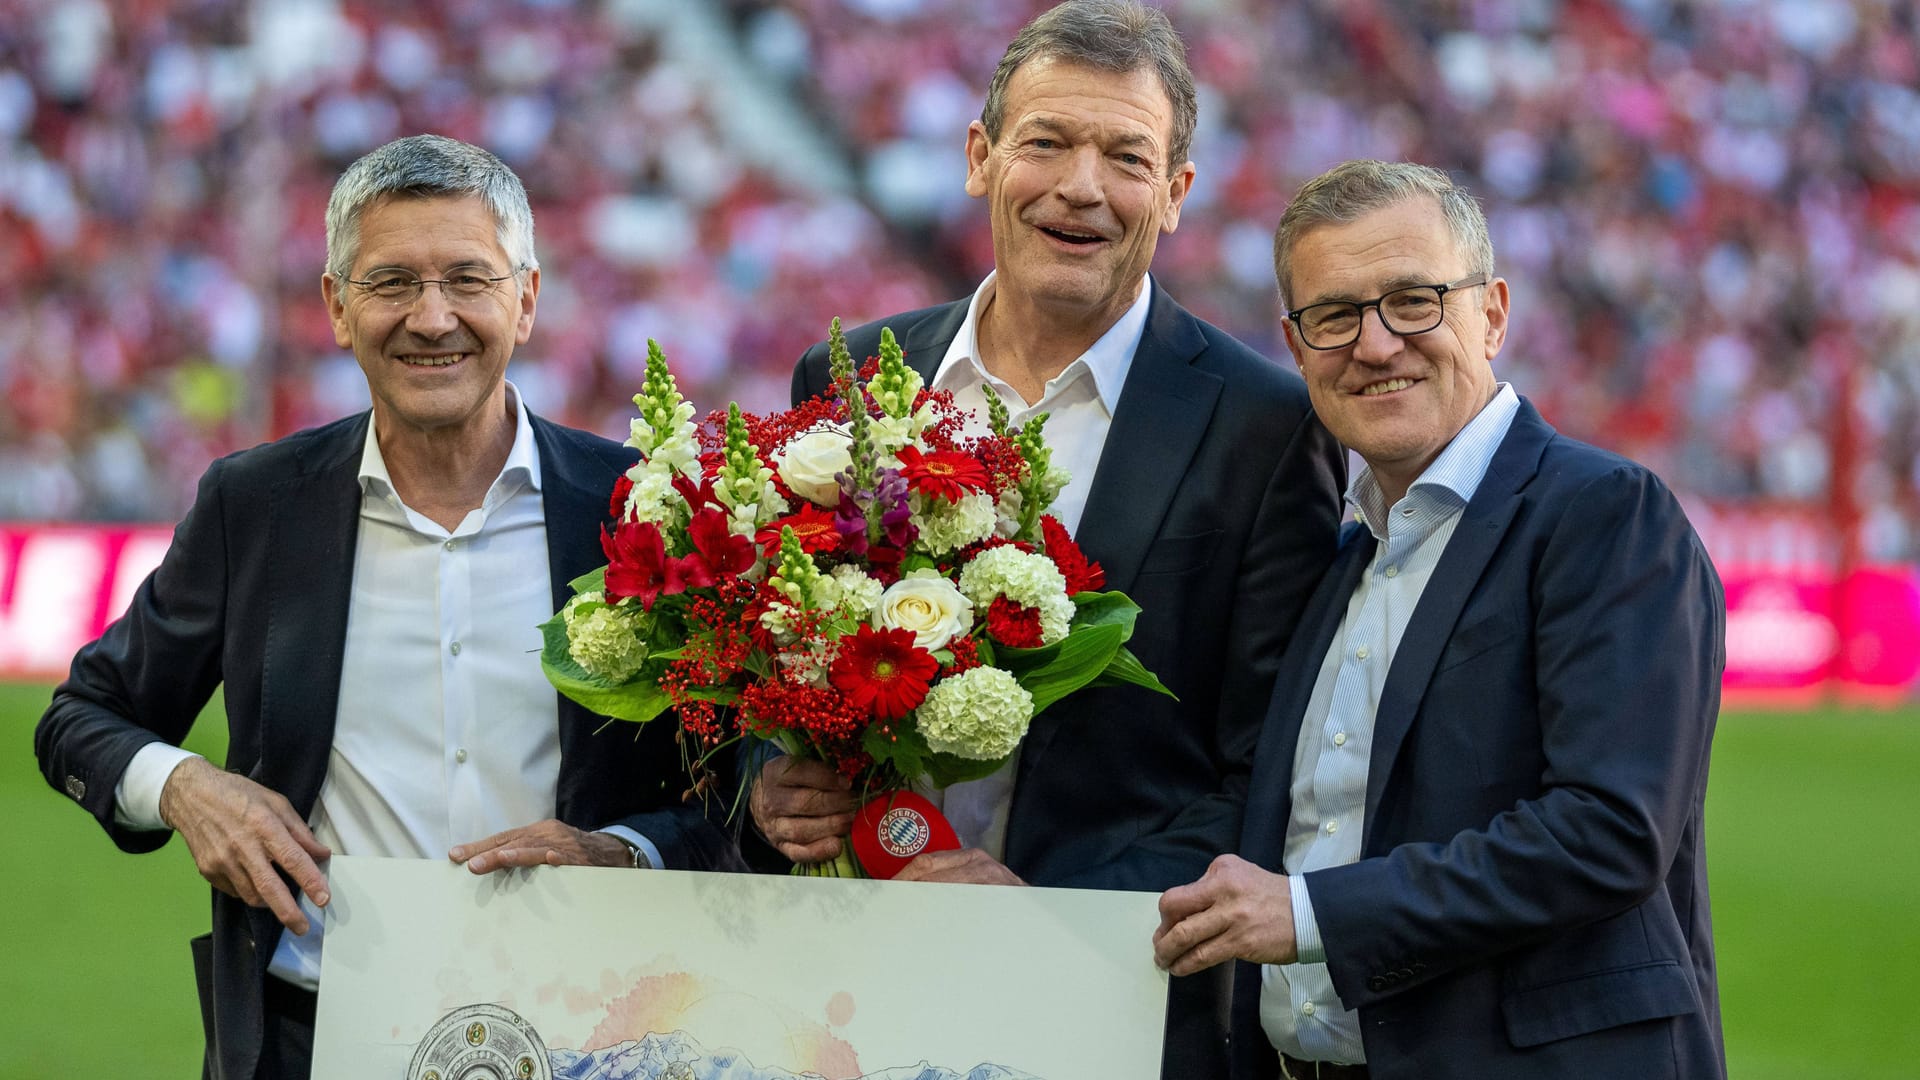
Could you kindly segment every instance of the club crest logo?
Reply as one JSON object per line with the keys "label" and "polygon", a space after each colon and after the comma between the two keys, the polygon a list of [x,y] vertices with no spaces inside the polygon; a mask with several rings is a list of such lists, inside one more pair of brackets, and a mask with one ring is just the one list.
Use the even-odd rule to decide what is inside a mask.
{"label": "club crest logo", "polygon": [[882,848],[890,855],[900,858],[910,858],[919,854],[925,849],[931,837],[931,827],[925,817],[915,808],[904,806],[895,806],[882,815],[877,826],[878,839]]}

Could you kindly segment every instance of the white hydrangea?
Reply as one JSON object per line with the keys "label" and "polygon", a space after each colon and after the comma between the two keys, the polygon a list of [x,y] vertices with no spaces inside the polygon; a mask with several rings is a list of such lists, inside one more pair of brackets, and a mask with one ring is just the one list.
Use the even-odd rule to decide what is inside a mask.
{"label": "white hydrangea", "polygon": [[989,666],[980,666],[936,683],[916,711],[916,724],[932,750],[974,760],[999,760],[1010,755],[1024,736],[1033,714],[1033,697],[1009,672]]}
{"label": "white hydrangea", "polygon": [[623,683],[639,671],[647,657],[647,650],[639,632],[641,628],[637,617],[621,609],[605,607],[603,595],[596,592],[582,595],[569,602],[564,612],[570,656],[589,674],[615,684]]}
{"label": "white hydrangea", "polygon": [[1027,552],[1013,546],[1003,546],[983,552],[968,562],[959,575],[959,588],[980,610],[985,611],[996,597],[1002,596],[1019,605],[1039,609],[1042,644],[1051,644],[1067,636],[1076,608],[1066,592],[1066,581],[1055,564],[1044,555]]}
{"label": "white hydrangea", "polygon": [[911,520],[919,529],[919,545],[936,558],[992,536],[996,523],[995,501],[992,496],[983,492],[965,494],[957,503],[948,503],[944,498],[927,496],[916,491],[910,497]]}
{"label": "white hydrangea", "polygon": [[872,613],[884,591],[883,584],[858,567],[850,564],[843,564],[832,569],[831,576],[840,587],[840,609],[847,616],[857,621],[865,621]]}

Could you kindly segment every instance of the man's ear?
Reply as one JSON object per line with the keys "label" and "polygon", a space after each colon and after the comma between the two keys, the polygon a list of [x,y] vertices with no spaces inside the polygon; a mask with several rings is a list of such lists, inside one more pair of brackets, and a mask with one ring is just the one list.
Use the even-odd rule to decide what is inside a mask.
{"label": "man's ear", "polygon": [[1485,340],[1486,357],[1490,361],[1497,356],[1503,346],[1509,324],[1509,287],[1505,278],[1495,278],[1487,285],[1483,313],[1487,325]]}
{"label": "man's ear", "polygon": [[352,341],[345,312],[345,299],[342,282],[338,281],[330,274],[323,274],[321,283],[324,298],[337,346],[351,349]]}
{"label": "man's ear", "polygon": [[540,283],[540,272],[538,268],[525,270],[526,284],[519,294],[519,310],[516,321],[515,345],[523,345],[529,340],[534,321],[537,299]]}
{"label": "man's ear", "polygon": [[969,124],[966,139],[966,152],[968,168],[964,189],[968,195],[977,198],[987,195],[986,167],[991,154],[992,145],[982,121],[976,120]]}
{"label": "man's ear", "polygon": [[1176,230],[1184,201],[1191,188],[1197,170],[1193,162],[1187,161],[1178,168],[1168,182],[1168,207],[1159,227],[1163,233],[1170,234]]}

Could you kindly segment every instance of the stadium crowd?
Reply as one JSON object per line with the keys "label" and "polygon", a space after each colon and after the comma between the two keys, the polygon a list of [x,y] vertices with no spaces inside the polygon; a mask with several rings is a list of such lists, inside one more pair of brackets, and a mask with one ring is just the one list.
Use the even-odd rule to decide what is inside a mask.
{"label": "stadium crowd", "polygon": [[[648,336],[660,339],[696,402],[783,405],[789,365],[834,314],[854,321],[964,294],[990,262],[985,216],[961,192],[961,137],[1003,44],[1042,0],[725,0],[708,9],[743,58],[842,154],[857,183],[846,193],[767,167],[727,122],[698,60],[669,48],[647,0],[422,3],[0,0],[0,519],[173,519],[212,456],[358,408],[363,389],[318,303],[325,188],[352,157],[400,133],[435,130],[493,147],[530,183],[544,275],[539,325],[512,376],[542,413],[610,433],[622,431]],[[1168,0],[1202,84],[1198,179],[1177,235],[1162,243],[1155,272],[1184,303],[1271,355],[1282,355],[1270,265],[1271,229],[1295,184],[1344,157],[1414,158],[1454,171],[1486,201],[1504,274],[1525,299],[1501,368],[1562,430],[1638,457],[1701,502],[1798,506],[1836,517],[1870,559],[1920,558],[1920,17],[1911,0],[1468,0],[1414,5],[1345,0]]]}

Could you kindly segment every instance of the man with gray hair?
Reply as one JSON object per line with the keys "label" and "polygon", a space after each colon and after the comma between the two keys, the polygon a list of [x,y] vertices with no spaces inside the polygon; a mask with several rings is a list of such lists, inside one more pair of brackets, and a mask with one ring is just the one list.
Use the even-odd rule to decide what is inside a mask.
{"label": "man with gray hair", "polygon": [[[604,720],[559,697],[541,675],[539,624],[571,594],[567,582],[604,561],[598,540],[614,481],[636,456],[617,444],[534,417],[504,374],[512,353],[532,332],[540,283],[530,208],[517,176],[487,151],[447,138],[420,135],[387,144],[353,163],[336,184],[326,215],[328,266],[320,284],[339,346],[352,349],[370,387],[371,411],[215,461],[160,567],[138,589],[126,614],[79,654],[36,731],[36,749],[47,780],[89,810],[124,851],[151,851],[178,831],[215,892],[212,933],[193,945],[208,1040],[206,1074],[228,1080],[308,1076],[327,884],[319,863],[332,854],[451,859],[478,873],[547,863],[702,868],[737,864],[732,843],[676,798],[684,783],[669,724],[644,727],[637,737],[592,737]],[[222,682],[230,737],[224,770],[177,746]]]}
{"label": "man with gray hair", "polygon": [[1236,959],[1233,1076],[1341,1080],[1725,1076],[1701,818],[1724,656],[1724,597],[1713,567],[1672,493],[1645,467],[1561,436],[1491,368],[1507,336],[1509,298],[1477,203],[1442,173],[1420,165],[1360,161],[1340,166],[1304,185],[1281,218],[1274,253],[1289,346],[1326,425],[1366,462],[1346,493],[1355,516],[1282,661],[1259,749],[1238,857],[1220,857],[1197,882],[1164,893],[1155,954],[1176,975]]}
{"label": "man with gray hair", "polygon": [[[1071,477],[1051,511],[1104,568],[1106,587],[1128,593],[1143,609],[1128,647],[1178,695],[1178,701],[1131,687],[1082,692],[1040,713],[1013,761],[994,776],[942,792],[943,808],[966,848],[919,855],[900,875],[908,879],[1157,891],[1190,879],[1235,842],[1262,706],[1303,602],[1333,552],[1343,454],[1311,412],[1302,380],[1182,309],[1147,272],[1160,235],[1173,233],[1196,172],[1188,154],[1196,123],[1196,93],[1180,39],[1164,15],[1130,0],[1074,0],[1046,11],[1017,34],[992,77],[981,116],[965,131],[966,191],[984,201],[993,239],[994,270],[967,299],[878,321],[847,334],[855,357],[875,354],[881,325],[890,326],[929,388],[947,391],[985,423],[987,395],[999,396],[1019,425],[1045,414],[1048,446]],[[766,764],[750,801],[755,825],[785,859],[810,862],[835,856],[849,827],[855,800],[844,779],[818,762],[783,758]],[[1214,1076],[1224,1065],[1221,981],[1177,979],[1171,989],[1164,1072],[1170,1077]],[[825,345],[802,357],[793,376],[795,401],[829,389]]]}

